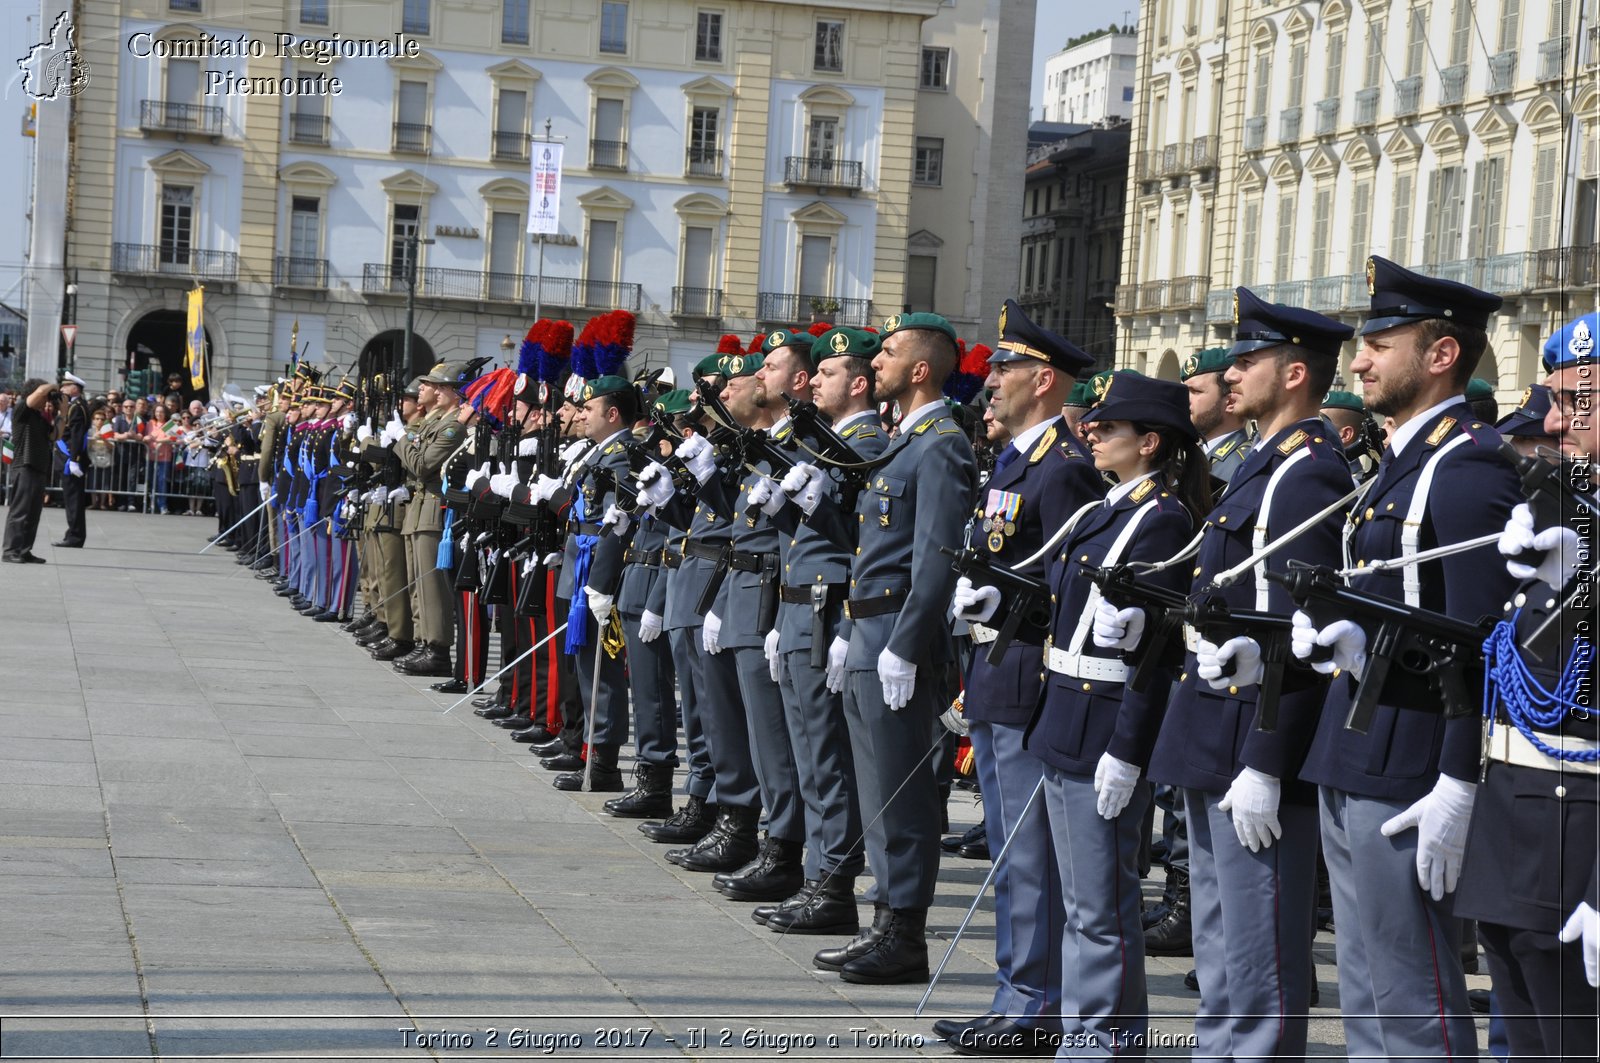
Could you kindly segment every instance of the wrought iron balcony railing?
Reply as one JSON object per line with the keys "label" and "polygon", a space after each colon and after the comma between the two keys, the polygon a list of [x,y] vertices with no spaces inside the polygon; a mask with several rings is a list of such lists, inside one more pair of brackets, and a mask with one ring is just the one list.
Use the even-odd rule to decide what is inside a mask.
{"label": "wrought iron balcony railing", "polygon": [[590,139],[590,169],[626,172],[628,169],[628,142],[622,141]]}
{"label": "wrought iron balcony railing", "polygon": [[289,117],[289,139],[291,143],[325,146],[329,144],[331,123],[329,116],[311,113],[290,112]]}
{"label": "wrought iron balcony railing", "polygon": [[1396,93],[1394,111],[1396,117],[1413,117],[1419,112],[1423,82],[1421,75],[1401,79],[1396,84]]}
{"label": "wrought iron balcony railing", "polygon": [[238,276],[238,256],[236,252],[202,249],[170,242],[153,245],[114,243],[112,270],[119,273],[165,275],[220,280],[235,280]]}
{"label": "wrought iron balcony railing", "polygon": [[1382,87],[1373,86],[1358,90],[1355,95],[1354,125],[1360,128],[1370,128],[1376,125]]}
{"label": "wrought iron balcony railing", "polygon": [[672,312],[674,316],[719,319],[722,315],[722,305],[723,291],[719,289],[679,286],[674,286],[673,292]]}
{"label": "wrought iron balcony railing", "polygon": [[274,264],[274,284],[278,286],[318,289],[324,289],[328,286],[329,264],[327,259],[286,256],[276,256]]}
{"label": "wrought iron balcony railing", "polygon": [[796,293],[758,292],[757,319],[763,322],[794,325],[810,320],[824,320],[836,325],[859,327],[870,324],[871,300]]}
{"label": "wrought iron balcony railing", "polygon": [[493,135],[492,154],[495,159],[515,161],[524,161],[528,160],[532,139],[531,134],[519,132],[496,130]]}
{"label": "wrought iron balcony railing", "polygon": [[220,136],[223,131],[223,108],[173,101],[145,99],[141,102],[140,117],[140,129],[179,133],[190,133],[208,136]]}
{"label": "wrought iron balcony railing", "polygon": [[[417,296],[421,298],[506,302],[586,309],[626,309],[637,313],[642,308],[642,286],[632,283],[539,276],[519,273],[478,271],[424,266],[417,270]],[[388,263],[366,263],[363,267],[362,290],[368,294],[404,294],[406,290],[405,270]]]}
{"label": "wrought iron balcony railing", "polygon": [[1257,115],[1246,119],[1244,129],[1244,151],[1249,152],[1258,152],[1264,149],[1267,122],[1267,115]]}
{"label": "wrought iron balcony railing", "polygon": [[718,178],[723,174],[723,153],[721,149],[689,147],[686,153],[686,172],[689,176]]}
{"label": "wrought iron balcony railing", "polygon": [[841,188],[854,191],[863,188],[863,163],[826,157],[806,157],[788,156],[785,161],[785,184],[792,186],[815,186],[821,188]]}
{"label": "wrought iron balcony railing", "polygon": [[426,154],[431,153],[431,124],[395,122],[393,126],[392,150],[397,153]]}
{"label": "wrought iron balcony railing", "polygon": [[1453,106],[1461,104],[1465,98],[1465,91],[1469,70],[1467,64],[1463,63],[1447,67],[1440,71],[1441,86],[1440,99],[1441,106]]}

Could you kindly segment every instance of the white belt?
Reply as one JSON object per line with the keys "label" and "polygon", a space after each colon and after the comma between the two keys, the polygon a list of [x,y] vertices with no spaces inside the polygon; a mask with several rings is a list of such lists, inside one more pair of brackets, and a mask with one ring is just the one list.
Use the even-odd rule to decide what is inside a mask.
{"label": "white belt", "polygon": [[1052,647],[1047,650],[1046,663],[1050,671],[1073,678],[1106,682],[1126,682],[1129,668],[1123,662],[1111,659],[1080,654],[1074,654]]}
{"label": "white belt", "polygon": [[[1486,758],[1511,765],[1572,774],[1600,775],[1600,762],[1588,761],[1567,761],[1545,754],[1534,746],[1519,730],[1503,721],[1497,721],[1493,733],[1487,736]],[[1566,736],[1541,734],[1540,739],[1545,745],[1567,751],[1594,750],[1597,744],[1593,741]]]}
{"label": "white belt", "polygon": [[980,645],[994,642],[998,636],[998,630],[975,622],[969,622],[969,633],[973,642]]}

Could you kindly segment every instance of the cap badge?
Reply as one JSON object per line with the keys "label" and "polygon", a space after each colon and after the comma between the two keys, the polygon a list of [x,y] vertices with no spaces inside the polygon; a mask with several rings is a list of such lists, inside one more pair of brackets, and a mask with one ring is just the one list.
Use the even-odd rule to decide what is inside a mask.
{"label": "cap badge", "polygon": [[1530,401],[1533,393],[1533,389],[1530,385],[1524,392],[1519,401],[1519,408],[1526,408]]}
{"label": "cap badge", "polygon": [[1199,365],[1199,359],[1198,355],[1191,355],[1186,361],[1183,368],[1183,374],[1186,376],[1192,376],[1198,371]]}
{"label": "cap badge", "polygon": [[999,318],[999,329],[1002,335],[1007,331],[1007,321],[1008,307],[1003,305]]}
{"label": "cap badge", "polygon": [[833,351],[841,354],[847,351],[849,346],[849,338],[844,332],[837,332],[832,338],[830,345]]}
{"label": "cap badge", "polygon": [[729,359],[727,366],[728,372],[730,376],[735,377],[741,374],[744,367],[744,359],[741,355]]}
{"label": "cap badge", "polygon": [[1097,400],[1104,400],[1109,391],[1112,381],[1112,375],[1108,375],[1101,377],[1096,377],[1092,382],[1092,386]]}
{"label": "cap badge", "polygon": [[1366,264],[1366,276],[1369,296],[1375,295],[1376,291],[1376,267],[1374,259],[1369,257]]}
{"label": "cap badge", "polygon": [[884,329],[885,333],[891,333],[898,330],[902,327],[902,315],[897,314],[892,316],[885,322]]}
{"label": "cap badge", "polygon": [[1235,292],[1233,298],[1233,321],[1236,326],[1240,320],[1239,300],[1237,292]]}
{"label": "cap badge", "polygon": [[779,330],[774,332],[769,336],[767,341],[769,346],[774,349],[782,346],[787,342],[788,336],[784,331]]}
{"label": "cap badge", "polygon": [[1587,320],[1580,319],[1574,327],[1567,346],[1570,354],[1579,359],[1588,357],[1593,352],[1594,342]]}

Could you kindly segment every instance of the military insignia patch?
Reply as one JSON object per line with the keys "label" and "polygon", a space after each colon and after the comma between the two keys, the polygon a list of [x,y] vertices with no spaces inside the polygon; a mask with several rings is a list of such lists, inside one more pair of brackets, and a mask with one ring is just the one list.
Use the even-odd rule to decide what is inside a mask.
{"label": "military insignia patch", "polygon": [[1594,342],[1593,337],[1586,319],[1580,319],[1572,330],[1571,337],[1568,342],[1568,351],[1577,359],[1587,358],[1593,350]]}
{"label": "military insignia patch", "polygon": [[1046,432],[1030,455],[1029,464],[1037,463],[1050,449],[1057,437],[1057,429],[1053,426]]}
{"label": "military insignia patch", "polygon": [[832,350],[837,353],[843,353],[849,348],[849,338],[844,332],[837,332],[833,337],[830,343]]}
{"label": "military insignia patch", "polygon": [[1007,314],[1008,308],[1003,305],[999,318],[999,330],[1003,335],[1007,329]]}
{"label": "military insignia patch", "polygon": [[987,537],[987,545],[991,552],[999,553],[1004,549],[1006,542],[1003,532],[999,530],[995,530]]}
{"label": "military insignia patch", "polygon": [[586,402],[590,400],[594,397],[594,389],[592,385],[586,385],[583,390],[582,395],[583,400]]}
{"label": "military insignia patch", "polygon": [[768,342],[772,348],[782,347],[787,341],[788,336],[786,332],[780,330],[773,333],[768,337]]}
{"label": "military insignia patch", "polygon": [[460,427],[456,424],[450,424],[442,431],[442,437],[448,441],[452,441],[460,435]]}
{"label": "military insignia patch", "polygon": [[1113,374],[1104,374],[1094,378],[1092,385],[1097,401],[1103,401],[1109,393],[1113,380]]}
{"label": "military insignia patch", "polygon": [[1198,355],[1191,355],[1185,362],[1182,372],[1184,376],[1192,376],[1197,372],[1199,365],[1199,359]]}
{"label": "military insignia patch", "polygon": [[1213,456],[1213,460],[1219,459],[1224,457],[1233,450],[1240,440],[1236,438],[1228,441],[1217,449]]}
{"label": "military insignia patch", "polygon": [[1305,431],[1297,429],[1276,448],[1281,454],[1288,455],[1304,443],[1309,437]]}
{"label": "military insignia patch", "polygon": [[1155,484],[1152,479],[1146,478],[1137,486],[1131,494],[1131,500],[1136,503],[1141,502],[1154,490]]}
{"label": "military insignia patch", "polygon": [[736,376],[740,375],[744,366],[744,358],[741,356],[737,356],[730,359],[728,363],[729,376]]}
{"label": "military insignia patch", "polygon": [[1426,439],[1429,446],[1438,445],[1453,429],[1457,423],[1456,419],[1449,417],[1444,417]]}
{"label": "military insignia patch", "polygon": [[881,496],[878,500],[879,518],[880,526],[886,528],[890,527],[890,499],[886,496]]}
{"label": "military insignia patch", "polygon": [[1237,325],[1240,319],[1239,300],[1236,291],[1233,297],[1232,315],[1234,324]]}
{"label": "military insignia patch", "polygon": [[884,333],[891,333],[901,328],[902,316],[897,314],[887,319],[884,325]]}
{"label": "military insignia patch", "polygon": [[1524,408],[1527,406],[1532,396],[1532,386],[1527,387],[1519,400],[1518,406]]}

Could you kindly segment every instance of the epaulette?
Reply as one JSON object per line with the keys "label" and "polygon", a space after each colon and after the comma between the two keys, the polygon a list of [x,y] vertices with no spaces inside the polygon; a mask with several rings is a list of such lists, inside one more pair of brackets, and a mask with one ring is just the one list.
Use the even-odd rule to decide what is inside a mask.
{"label": "epaulette", "polygon": [[1030,454],[1028,461],[1030,465],[1037,463],[1048,453],[1056,441],[1058,433],[1056,428],[1053,424],[1041,437],[1038,443]]}
{"label": "epaulette", "polygon": [[602,454],[609,456],[620,452],[625,449],[621,442],[614,442],[606,447]]}
{"label": "epaulette", "polygon": [[963,430],[949,417],[941,415],[927,420],[913,430],[913,435],[921,435],[930,428],[936,428],[936,434],[942,435],[955,433],[959,435]]}
{"label": "epaulette", "polygon": [[848,427],[840,434],[843,439],[863,438],[875,438],[878,434],[879,430],[877,426],[869,422],[861,421]]}
{"label": "epaulette", "polygon": [[1221,446],[1213,453],[1212,457],[1213,461],[1227,456],[1237,446],[1245,444],[1244,449],[1248,449],[1248,444],[1244,437],[1240,437],[1231,440]]}
{"label": "epaulette", "polygon": [[1477,445],[1497,449],[1501,444],[1503,440],[1500,434],[1493,424],[1475,421],[1463,424],[1462,429],[1473,441]]}

